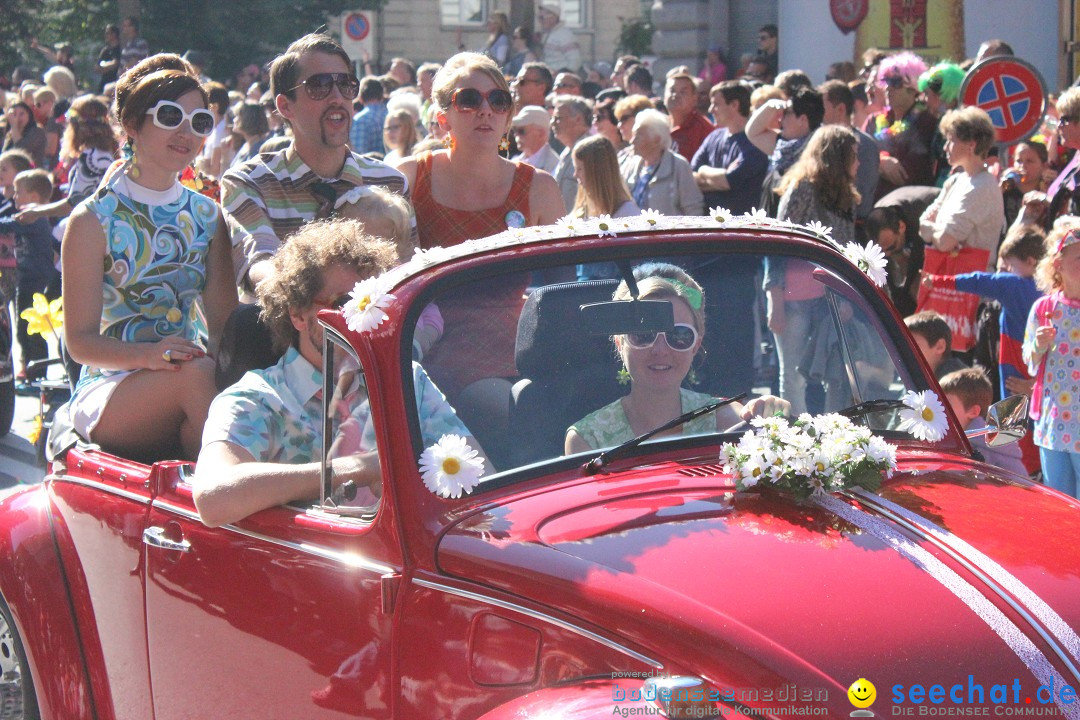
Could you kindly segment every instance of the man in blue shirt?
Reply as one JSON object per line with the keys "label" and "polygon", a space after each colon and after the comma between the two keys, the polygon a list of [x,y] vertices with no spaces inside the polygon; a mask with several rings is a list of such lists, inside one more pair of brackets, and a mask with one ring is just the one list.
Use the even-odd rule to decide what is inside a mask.
{"label": "man in blue shirt", "polygon": [[[751,389],[754,380],[755,328],[746,318],[724,317],[720,307],[753,307],[756,293],[755,276],[761,266],[757,259],[726,256],[722,264],[709,260],[703,261],[690,271],[705,290],[706,310],[712,324],[703,342],[706,352],[698,375],[701,380],[697,388],[718,396],[729,396]],[[738,81],[725,81],[714,86],[710,92],[711,110],[718,128],[708,135],[693,157],[691,164],[697,184],[704,194],[706,208],[723,207],[738,216],[754,209],[760,198],[762,185],[769,166],[768,157],[749,140],[744,131],[750,112],[750,87]]]}
{"label": "man in blue shirt", "polygon": [[725,81],[713,87],[710,93],[711,111],[718,128],[708,135],[692,158],[691,164],[698,186],[704,192],[706,208],[724,207],[736,215],[744,214],[755,208],[760,197],[762,184],[768,168],[768,157],[749,140],[744,131],[749,117],[751,92],[749,86],[738,81]]}
{"label": "man in blue shirt", "polygon": [[384,95],[384,87],[378,79],[373,77],[365,77],[360,84],[360,99],[364,106],[353,118],[350,134],[350,144],[353,152],[358,154],[377,153],[383,155],[386,151],[383,140],[383,127],[387,112]]}

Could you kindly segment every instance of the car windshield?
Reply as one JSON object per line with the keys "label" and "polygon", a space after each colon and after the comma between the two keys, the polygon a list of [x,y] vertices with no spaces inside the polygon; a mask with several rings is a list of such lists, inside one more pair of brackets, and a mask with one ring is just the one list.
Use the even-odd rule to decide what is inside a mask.
{"label": "car windshield", "polygon": [[[710,401],[748,393],[748,397],[776,394],[791,402],[794,414],[836,412],[875,400],[898,400],[906,391],[927,389],[921,371],[897,349],[902,340],[892,319],[880,320],[887,306],[855,268],[825,253],[809,260],[806,247],[762,242],[747,246],[702,245],[622,247],[606,261],[585,264],[571,254],[538,256],[530,266],[521,261],[479,266],[430,287],[410,310],[412,363],[403,369],[415,394],[414,439],[417,457],[447,433],[461,435],[487,459],[487,477],[574,455],[586,459]],[[652,443],[685,442],[685,438],[738,432],[745,428],[730,408],[721,408],[656,435],[635,452],[645,453]],[[857,412],[855,419],[886,435],[901,437],[899,411],[887,401]]]}

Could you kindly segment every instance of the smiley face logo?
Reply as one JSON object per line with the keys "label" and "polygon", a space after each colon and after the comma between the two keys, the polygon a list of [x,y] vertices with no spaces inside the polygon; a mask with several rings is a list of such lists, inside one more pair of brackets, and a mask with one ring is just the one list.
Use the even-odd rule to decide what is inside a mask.
{"label": "smiley face logo", "polygon": [[876,688],[871,682],[864,678],[859,678],[849,687],[847,692],[849,700],[854,707],[859,708],[867,708],[871,706],[876,698]]}

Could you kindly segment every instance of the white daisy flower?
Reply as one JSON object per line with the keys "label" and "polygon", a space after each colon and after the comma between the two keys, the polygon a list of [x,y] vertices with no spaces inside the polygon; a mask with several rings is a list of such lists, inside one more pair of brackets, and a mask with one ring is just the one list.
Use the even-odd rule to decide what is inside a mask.
{"label": "white daisy flower", "polygon": [[872,241],[868,241],[864,247],[850,241],[843,249],[843,254],[871,279],[870,280],[878,287],[884,287],[887,277],[886,269],[887,259],[880,247]]}
{"label": "white daisy flower", "polygon": [[721,207],[714,207],[709,210],[709,215],[717,222],[721,224],[726,224],[733,218],[732,214],[728,209]]}
{"label": "white daisy flower", "polygon": [[756,225],[762,225],[766,224],[770,221],[767,212],[764,208],[755,208],[742,216],[749,224]]}
{"label": "white daisy flower", "polygon": [[804,227],[811,232],[828,240],[832,240],[832,227],[815,220],[805,225]]}
{"label": "white daisy flower", "polygon": [[664,216],[656,210],[651,209],[642,210],[640,217],[651,227],[659,227],[662,225]]}
{"label": "white daisy flower", "polygon": [[582,219],[569,214],[556,221],[555,226],[558,233],[568,236],[578,236],[584,231],[585,225]]}
{"label": "white daisy flower", "polygon": [[907,407],[900,411],[901,422],[898,429],[902,431],[909,431],[916,439],[932,442],[939,441],[944,437],[948,424],[942,403],[934,392],[929,390],[919,393],[910,390],[900,399]]}
{"label": "white daisy flower", "polygon": [[419,468],[426,487],[432,492],[442,497],[457,498],[469,493],[475,488],[484,473],[484,461],[462,436],[453,434],[442,435],[438,442],[427,449],[421,454]]}
{"label": "white daisy flower", "polygon": [[350,293],[350,298],[342,308],[349,329],[358,332],[371,332],[389,318],[385,311],[397,299],[394,295],[387,292],[388,284],[385,277],[381,276],[366,279],[358,282]]}
{"label": "white daisy flower", "polygon": [[616,225],[610,215],[606,214],[597,217],[593,220],[593,224],[599,237],[616,237]]}

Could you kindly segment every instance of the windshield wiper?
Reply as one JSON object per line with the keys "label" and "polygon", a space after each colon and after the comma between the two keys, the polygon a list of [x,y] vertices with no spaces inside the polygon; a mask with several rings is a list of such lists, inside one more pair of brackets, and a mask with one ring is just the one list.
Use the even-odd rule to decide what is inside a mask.
{"label": "windshield wiper", "polygon": [[838,411],[836,413],[853,419],[857,417],[864,417],[869,414],[882,411],[907,407],[903,401],[898,399],[875,399],[859,403]]}
{"label": "windshield wiper", "polygon": [[596,474],[613,460],[621,457],[655,435],[692,420],[733,402],[740,401],[748,396],[745,392],[733,397],[715,401],[683,414],[660,426],[606,451],[584,464],[582,470],[588,475]]}

